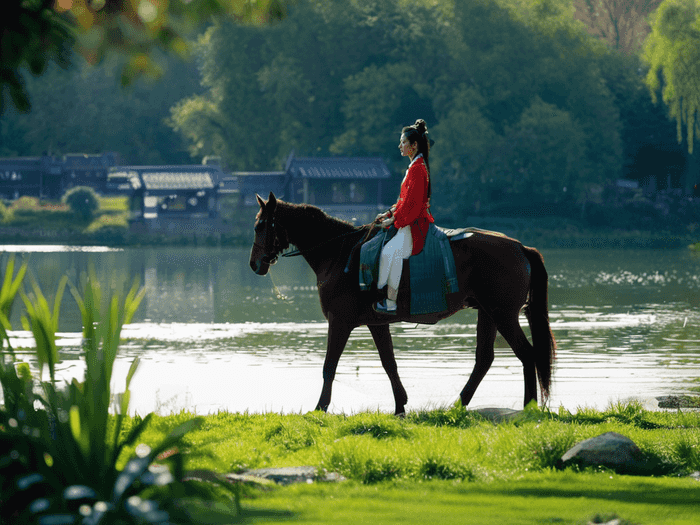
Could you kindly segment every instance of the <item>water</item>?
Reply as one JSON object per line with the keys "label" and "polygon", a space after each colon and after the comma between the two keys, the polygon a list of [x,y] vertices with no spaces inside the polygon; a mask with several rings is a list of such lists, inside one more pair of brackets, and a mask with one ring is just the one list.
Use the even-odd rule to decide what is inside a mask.
{"label": "water", "polygon": [[[295,412],[313,410],[321,389],[327,327],[320,311],[314,275],[301,258],[285,259],[272,268],[271,277],[254,276],[248,265],[248,249],[180,248],[111,250],[97,247],[81,251],[64,247],[4,247],[4,252],[28,252],[31,272],[46,295],[51,295],[64,273],[76,284],[91,263],[105,282],[116,274],[125,277],[138,276],[148,293],[133,321],[123,332],[125,339],[115,370],[114,390],[121,391],[130,361],[137,355],[143,361],[132,383],[132,412],[143,414],[154,410],[165,414],[185,408],[203,414],[220,410],[260,412],[269,411]],[[700,258],[685,250],[547,250],[543,252],[550,277],[550,320],[559,345],[550,406],[574,410],[580,406],[604,408],[610,403],[635,398],[653,406],[655,396],[686,393],[700,381]],[[428,326],[403,323],[392,327],[400,374],[409,396],[408,410],[448,405],[454,402],[467,380],[474,363],[476,312],[463,311],[442,323]],[[330,411],[350,413],[365,409],[393,411],[392,393],[368,330],[356,329],[339,364]],[[497,340],[496,361],[477,391],[471,406],[521,407],[523,388],[521,365],[501,338]],[[63,299],[60,327],[63,362],[59,366],[61,378],[82,377],[83,367],[80,357],[80,317],[69,293]],[[32,346],[30,334],[13,331],[14,346]],[[16,305],[12,318],[13,327],[20,327],[21,306]],[[284,296],[281,300],[273,291],[273,281]]]}

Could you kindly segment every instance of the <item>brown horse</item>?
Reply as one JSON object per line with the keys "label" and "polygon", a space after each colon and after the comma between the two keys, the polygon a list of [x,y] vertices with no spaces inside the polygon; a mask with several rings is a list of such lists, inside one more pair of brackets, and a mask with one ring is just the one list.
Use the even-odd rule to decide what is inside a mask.
{"label": "brown horse", "polygon": [[[365,325],[369,328],[392,386],[397,415],[404,413],[407,395],[399,377],[389,325],[393,322],[404,321],[432,324],[465,308],[478,309],[476,361],[473,371],[460,396],[463,405],[467,406],[494,359],[494,344],[497,331],[501,333],[523,365],[525,389],[524,404],[537,399],[537,377],[545,400],[548,396],[555,345],[548,318],[548,279],[541,254],[513,239],[491,232],[477,231],[465,238],[451,243],[459,282],[459,293],[448,295],[448,310],[434,315],[411,316],[406,306],[405,286],[400,286],[398,315],[379,314],[372,309],[376,294],[359,291],[359,251],[355,248],[367,236],[372,226],[357,227],[328,215],[317,207],[283,202],[270,193],[268,202],[257,196],[261,208],[255,222],[255,236],[249,265],[256,274],[265,275],[283,251],[292,243],[316,274],[322,312],[328,321],[327,349],[323,370],[323,387],[316,409],[326,411],[330,403],[332,387],[339,359],[354,328]],[[531,329],[533,344],[529,342],[519,323],[519,313],[523,307]]]}

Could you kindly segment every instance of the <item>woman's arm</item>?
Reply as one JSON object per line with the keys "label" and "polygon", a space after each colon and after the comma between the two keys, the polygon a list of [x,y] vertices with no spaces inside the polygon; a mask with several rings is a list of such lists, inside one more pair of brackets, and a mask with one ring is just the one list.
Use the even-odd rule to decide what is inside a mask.
{"label": "woman's arm", "polygon": [[427,182],[428,174],[424,162],[418,162],[409,168],[406,178],[402,185],[400,197],[395,207],[393,214],[395,219],[394,224],[397,228],[409,225],[419,217],[426,206],[427,196]]}

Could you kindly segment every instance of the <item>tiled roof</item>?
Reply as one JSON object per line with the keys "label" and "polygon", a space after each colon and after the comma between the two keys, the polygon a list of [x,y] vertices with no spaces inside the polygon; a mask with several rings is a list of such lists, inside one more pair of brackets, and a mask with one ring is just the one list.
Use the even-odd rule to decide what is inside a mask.
{"label": "tiled roof", "polygon": [[322,158],[311,158],[294,158],[290,160],[289,173],[296,178],[322,178],[345,179],[372,178],[390,178],[390,172],[381,158],[342,158],[338,157]]}
{"label": "tiled roof", "polygon": [[147,190],[184,190],[207,189],[213,189],[214,185],[211,174],[208,172],[195,173],[189,172],[142,172],[141,177]]}

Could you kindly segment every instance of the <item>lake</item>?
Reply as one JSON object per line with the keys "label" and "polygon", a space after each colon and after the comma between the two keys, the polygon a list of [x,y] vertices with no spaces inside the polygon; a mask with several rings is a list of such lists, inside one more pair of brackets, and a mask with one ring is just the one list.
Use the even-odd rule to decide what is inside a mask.
{"label": "lake", "polygon": [[[4,261],[11,252],[28,257],[31,273],[48,297],[54,293],[61,277],[66,274],[74,284],[91,264],[102,281],[138,278],[148,292],[132,323],[123,330],[125,341],[115,368],[114,391],[122,391],[129,363],[137,355],[142,363],[132,382],[132,414],[156,411],[164,414],[185,409],[202,414],[223,410],[243,412],[303,412],[313,409],[321,390],[326,331],[317,296],[314,274],[301,258],[284,259],[272,268],[271,276],[259,277],[248,268],[248,248],[127,248],[44,246],[1,246],[0,257]],[[655,396],[686,393],[700,385],[700,257],[688,250],[652,250],[556,249],[542,251],[550,277],[550,318],[558,346],[550,403],[551,408],[605,407],[635,397],[653,409]],[[454,402],[466,382],[474,363],[476,312],[466,310],[437,325],[396,324],[392,327],[399,371],[409,397],[408,410],[445,406]],[[366,327],[354,331],[338,369],[330,411],[337,413],[370,410],[393,411],[392,391]],[[491,406],[521,408],[523,385],[521,365],[505,342],[498,338],[494,364],[477,391],[470,407]],[[61,378],[82,377],[84,368],[80,356],[80,316],[71,294],[65,293],[60,318]],[[14,347],[32,346],[30,334],[18,330],[23,307],[16,303],[12,318]],[[275,284],[284,297],[279,297],[273,289]]]}

